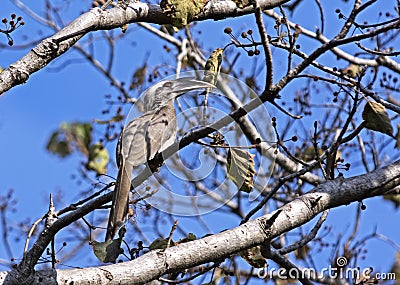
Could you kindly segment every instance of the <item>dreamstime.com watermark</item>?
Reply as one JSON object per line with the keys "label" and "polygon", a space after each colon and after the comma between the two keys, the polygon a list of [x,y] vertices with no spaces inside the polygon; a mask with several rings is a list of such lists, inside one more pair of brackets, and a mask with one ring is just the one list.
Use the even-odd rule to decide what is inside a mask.
{"label": "dreamstime.com watermark", "polygon": [[344,257],[338,257],[336,261],[337,267],[329,265],[328,267],[323,268],[319,270],[312,268],[292,268],[288,270],[281,268],[269,268],[268,264],[263,268],[259,268],[257,272],[257,276],[262,279],[269,278],[274,278],[286,280],[287,279],[312,279],[314,280],[327,278],[334,279],[345,279],[358,280],[358,281],[371,279],[378,280],[396,280],[396,273],[392,272],[386,273],[373,273],[373,268],[371,267],[363,269],[357,268],[342,268],[347,265],[347,259]]}

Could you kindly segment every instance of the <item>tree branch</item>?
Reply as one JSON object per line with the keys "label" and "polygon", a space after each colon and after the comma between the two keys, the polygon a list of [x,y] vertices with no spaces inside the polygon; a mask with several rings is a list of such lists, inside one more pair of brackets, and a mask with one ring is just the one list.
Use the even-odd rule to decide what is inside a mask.
{"label": "tree branch", "polygon": [[[232,229],[194,241],[177,245],[162,251],[154,250],[132,261],[113,265],[82,269],[38,271],[32,277],[29,284],[71,284],[88,284],[94,280],[99,283],[116,284],[142,284],[158,278],[165,274],[213,261],[227,258],[241,250],[258,245],[306,223],[323,211],[355,202],[368,198],[385,194],[400,184],[400,161],[396,161],[390,165],[370,173],[345,179],[343,177],[319,185],[309,192],[278,209],[279,213],[271,226],[268,221],[277,211],[266,215]],[[9,272],[0,272],[0,284],[22,284],[17,271],[13,270]],[[111,192],[97,199],[97,203],[111,198]],[[86,211],[95,204],[93,200],[79,210]],[[61,218],[49,229],[54,230],[60,222]],[[62,219],[71,219],[72,213]],[[229,246],[225,245],[229,240]]]}

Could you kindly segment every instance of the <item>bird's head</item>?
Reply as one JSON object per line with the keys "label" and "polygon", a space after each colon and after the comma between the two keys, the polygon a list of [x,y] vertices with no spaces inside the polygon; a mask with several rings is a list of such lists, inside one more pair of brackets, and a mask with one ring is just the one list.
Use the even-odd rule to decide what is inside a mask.
{"label": "bird's head", "polygon": [[215,86],[207,82],[196,80],[192,78],[181,78],[173,80],[166,80],[159,82],[147,90],[144,95],[144,110],[145,112],[156,109],[161,106],[165,105],[168,102],[190,91],[198,89],[207,88],[211,88],[215,87]]}

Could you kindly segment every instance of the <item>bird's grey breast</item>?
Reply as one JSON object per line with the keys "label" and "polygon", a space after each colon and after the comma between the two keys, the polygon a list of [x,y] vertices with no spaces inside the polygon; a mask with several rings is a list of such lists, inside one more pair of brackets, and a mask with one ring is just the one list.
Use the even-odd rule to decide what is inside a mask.
{"label": "bird's grey breast", "polygon": [[153,159],[156,154],[164,150],[174,143],[175,139],[177,126],[176,121],[176,114],[173,104],[173,100],[172,103],[163,106],[155,111],[148,112],[130,122],[125,128],[122,134],[121,143],[121,149],[124,159],[133,166],[138,166],[149,160]]}

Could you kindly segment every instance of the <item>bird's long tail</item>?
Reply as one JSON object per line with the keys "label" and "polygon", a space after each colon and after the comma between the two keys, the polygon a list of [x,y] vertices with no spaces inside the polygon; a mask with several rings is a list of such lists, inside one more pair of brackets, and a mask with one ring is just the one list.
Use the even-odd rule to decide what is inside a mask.
{"label": "bird's long tail", "polygon": [[115,187],[114,190],[112,204],[108,221],[106,236],[106,241],[110,240],[114,237],[118,230],[125,222],[127,218],[129,202],[129,196],[131,188],[131,179],[133,167],[128,163],[122,159],[119,169]]}

